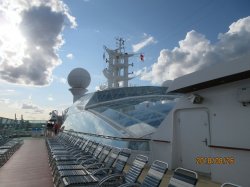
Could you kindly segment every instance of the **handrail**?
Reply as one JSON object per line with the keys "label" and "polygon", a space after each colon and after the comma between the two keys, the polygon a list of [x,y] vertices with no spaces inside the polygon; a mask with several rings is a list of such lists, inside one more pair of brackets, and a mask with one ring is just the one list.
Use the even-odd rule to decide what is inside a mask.
{"label": "handrail", "polygon": [[165,140],[152,139],[146,138],[134,138],[130,137],[132,138],[128,137],[130,138],[123,137],[119,137],[104,135],[95,134],[91,133],[82,132],[67,130],[63,130],[66,132],[80,134],[91,136],[99,137],[102,138],[114,140],[129,141],[151,141],[158,142],[167,143],[171,143],[171,141]]}

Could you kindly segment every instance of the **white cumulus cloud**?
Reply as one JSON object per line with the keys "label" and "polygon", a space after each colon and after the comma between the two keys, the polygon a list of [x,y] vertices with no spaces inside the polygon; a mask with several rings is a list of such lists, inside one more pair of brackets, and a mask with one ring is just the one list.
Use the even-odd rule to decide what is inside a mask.
{"label": "white cumulus cloud", "polygon": [[6,98],[0,98],[0,103],[9,104],[10,103],[10,99]]}
{"label": "white cumulus cloud", "polygon": [[50,95],[47,99],[50,101],[53,101],[55,99],[51,96]]}
{"label": "white cumulus cloud", "polygon": [[49,84],[52,79],[52,70],[61,63],[61,61],[57,53],[59,48],[63,45],[64,41],[62,36],[62,32],[66,24],[74,28],[76,25],[75,18],[69,14],[68,6],[60,0],[6,0],[4,1],[0,1],[0,19],[1,23],[0,32],[0,79],[1,79],[7,82],[26,85],[36,85],[41,86]]}
{"label": "white cumulus cloud", "polygon": [[145,38],[140,42],[136,44],[132,45],[132,48],[133,52],[137,52],[141,50],[143,48],[151,44],[156,43],[156,41],[153,36],[148,36],[148,35],[144,33],[144,37],[147,37]]}
{"label": "white cumulus cloud", "polygon": [[221,63],[233,61],[241,62],[242,61],[249,61],[250,57],[250,16],[230,24],[228,32],[219,34],[217,43],[213,44],[203,35],[193,30],[187,33],[185,38],[179,42],[179,46],[171,50],[166,49],[162,49],[158,58],[157,62],[152,65],[151,68],[140,70],[141,80],[148,80],[155,84],[160,84],[166,80],[172,80],[178,77],[198,70],[216,63]]}
{"label": "white cumulus cloud", "polygon": [[67,83],[67,79],[63,77],[59,77],[55,75],[53,77],[54,81],[55,80],[59,82],[59,83],[66,84]]}
{"label": "white cumulus cloud", "polygon": [[70,53],[66,55],[67,58],[71,60],[75,57],[72,55],[74,54]]}
{"label": "white cumulus cloud", "polygon": [[32,103],[22,103],[21,108],[22,109],[31,111],[35,113],[43,113],[44,111],[44,109]]}
{"label": "white cumulus cloud", "polygon": [[8,96],[17,94],[16,90],[10,89],[0,89],[0,96]]}

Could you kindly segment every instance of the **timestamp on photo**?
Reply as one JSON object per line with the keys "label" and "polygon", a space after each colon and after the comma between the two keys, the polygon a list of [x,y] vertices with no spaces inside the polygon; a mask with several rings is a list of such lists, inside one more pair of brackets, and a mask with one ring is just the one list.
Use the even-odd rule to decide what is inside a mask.
{"label": "timestamp on photo", "polygon": [[230,165],[235,163],[235,158],[233,157],[204,157],[200,156],[202,157],[196,157],[195,160],[196,164],[202,165],[205,164],[212,165],[210,164],[225,165]]}

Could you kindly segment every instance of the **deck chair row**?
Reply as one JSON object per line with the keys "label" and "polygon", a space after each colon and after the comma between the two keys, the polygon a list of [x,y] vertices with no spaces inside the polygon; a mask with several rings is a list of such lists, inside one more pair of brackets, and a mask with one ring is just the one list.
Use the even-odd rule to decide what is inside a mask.
{"label": "deck chair row", "polygon": [[7,136],[0,135],[0,146],[4,145],[7,141],[8,143],[9,137]]}
{"label": "deck chair row", "polygon": [[[130,151],[126,149],[121,151],[116,148],[112,148],[95,142],[83,140],[83,143],[77,145],[76,147],[78,141],[70,140],[70,138],[67,140],[71,141],[71,146],[67,146],[58,144],[54,141],[47,141],[48,146],[49,150],[49,161],[54,179],[55,184],[58,185],[62,177],[71,176],[76,176],[83,175],[91,173],[89,172],[95,170],[96,174],[100,177],[105,175],[112,169],[114,172],[123,171],[124,168],[130,155]],[[117,164],[117,168],[111,168],[115,160]]]}
{"label": "deck chair row", "polygon": [[0,135],[0,167],[2,167],[10,158],[21,146],[23,144],[23,140],[14,138],[15,139],[11,139],[7,137],[4,137]]}
{"label": "deck chair row", "polygon": [[[141,186],[156,187],[160,185],[162,179],[168,168],[168,164],[159,160],[154,161],[142,183],[138,183],[138,179],[148,161],[148,157],[141,155],[137,155],[127,173],[125,174],[124,169],[130,154],[130,150],[124,149],[112,148],[106,145],[98,144],[75,136],[70,136],[66,134],[61,134],[60,137],[52,139],[47,139],[47,144],[49,155],[49,163],[51,167],[54,182],[55,186],[133,186]],[[192,186],[196,185],[198,178],[197,173],[179,167],[174,173],[170,181],[169,186],[183,186],[187,185]]]}

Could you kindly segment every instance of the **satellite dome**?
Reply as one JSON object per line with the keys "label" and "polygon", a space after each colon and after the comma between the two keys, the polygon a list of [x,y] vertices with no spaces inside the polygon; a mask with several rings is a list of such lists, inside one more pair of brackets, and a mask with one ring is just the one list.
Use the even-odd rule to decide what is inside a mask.
{"label": "satellite dome", "polygon": [[89,86],[91,79],[90,75],[88,71],[82,68],[76,68],[72,70],[69,74],[67,80],[68,80],[68,84],[73,88],[87,88]]}

